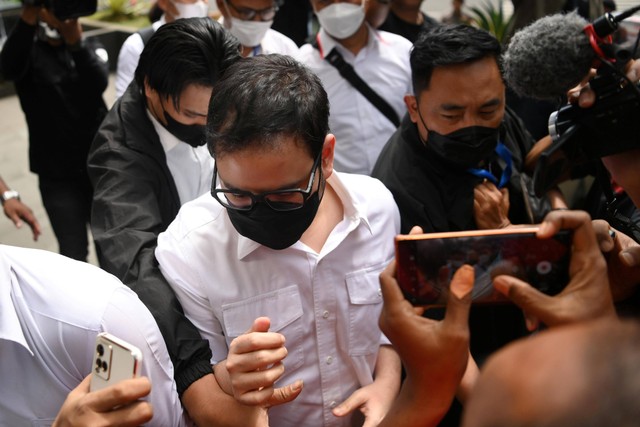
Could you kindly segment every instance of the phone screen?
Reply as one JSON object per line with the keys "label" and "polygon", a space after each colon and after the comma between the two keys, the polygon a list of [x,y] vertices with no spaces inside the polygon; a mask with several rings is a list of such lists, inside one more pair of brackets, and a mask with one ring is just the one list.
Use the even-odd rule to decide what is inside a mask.
{"label": "phone screen", "polygon": [[472,295],[473,302],[486,304],[505,303],[510,301],[492,287],[492,278],[501,274],[507,274],[520,278],[546,294],[553,295],[558,293],[567,285],[569,278],[568,270],[571,252],[571,231],[563,230],[550,239],[537,239],[534,228],[506,232],[502,230],[477,232],[441,233],[396,237],[397,280],[406,298],[414,305],[427,306],[442,306],[446,304],[449,284],[456,270],[466,263],[474,268],[475,280]]}

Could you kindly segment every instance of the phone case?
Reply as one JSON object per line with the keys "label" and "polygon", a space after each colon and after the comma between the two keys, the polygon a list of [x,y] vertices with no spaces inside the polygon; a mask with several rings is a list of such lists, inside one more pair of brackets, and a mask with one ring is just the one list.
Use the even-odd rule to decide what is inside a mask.
{"label": "phone case", "polygon": [[474,267],[475,278],[472,299],[475,304],[493,304],[510,302],[507,298],[493,289],[492,278],[500,274],[508,274],[522,279],[546,294],[554,295],[561,291],[569,281],[568,269],[571,252],[571,231],[564,229],[550,239],[538,239],[535,234],[539,227],[524,227],[495,230],[481,230],[413,235],[401,235],[396,237],[397,280],[406,298],[414,305],[427,306],[442,306],[446,304],[449,284],[456,270],[465,263]]}
{"label": "phone case", "polygon": [[108,333],[100,333],[96,338],[94,353],[93,369],[90,387],[91,391],[99,390],[123,380],[133,378],[138,376],[142,360],[142,352],[136,347]]}

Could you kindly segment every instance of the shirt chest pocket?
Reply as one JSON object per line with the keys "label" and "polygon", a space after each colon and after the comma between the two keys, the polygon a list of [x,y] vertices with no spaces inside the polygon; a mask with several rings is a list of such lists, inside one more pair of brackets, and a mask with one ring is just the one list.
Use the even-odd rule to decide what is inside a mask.
{"label": "shirt chest pocket", "polygon": [[303,330],[301,317],[303,313],[301,299],[297,285],[292,285],[287,287],[239,301],[222,305],[223,322],[228,345],[235,338],[245,333],[251,326],[256,318],[264,316],[269,318],[271,322],[270,331],[280,333],[285,336],[288,354],[283,363],[288,373],[302,365],[304,356],[302,346]]}
{"label": "shirt chest pocket", "polygon": [[349,297],[348,329],[349,333],[349,356],[360,356],[372,354],[378,351],[381,338],[381,332],[378,326],[379,317],[382,306],[382,296],[378,277],[387,263],[382,263],[346,275],[345,279]]}

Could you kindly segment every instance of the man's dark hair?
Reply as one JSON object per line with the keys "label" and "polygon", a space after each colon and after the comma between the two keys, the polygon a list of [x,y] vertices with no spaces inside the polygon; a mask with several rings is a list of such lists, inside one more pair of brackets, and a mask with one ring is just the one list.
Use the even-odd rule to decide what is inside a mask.
{"label": "man's dark hair", "polygon": [[209,18],[178,19],[160,27],[147,43],[141,55],[135,73],[135,80],[142,91],[146,80],[150,88],[156,91],[165,99],[172,98],[175,107],[179,108],[180,95],[187,86],[193,84],[212,87],[229,66],[240,58],[240,46],[238,41],[218,23]]}
{"label": "man's dark hair", "polygon": [[499,67],[501,46],[495,37],[488,32],[468,25],[460,25],[448,25],[428,27],[421,32],[415,42],[411,52],[410,59],[414,94],[418,95],[421,91],[428,89],[434,68],[475,62],[489,56],[494,57]]}
{"label": "man's dark hair", "polygon": [[214,157],[218,157],[249,148],[277,147],[283,136],[295,137],[296,142],[307,146],[312,157],[316,157],[321,151],[325,138],[329,131],[328,119],[329,115],[329,104],[327,95],[318,77],[303,65],[288,56],[273,54],[241,59],[228,68],[213,89],[213,94],[210,102],[207,125],[209,150]]}

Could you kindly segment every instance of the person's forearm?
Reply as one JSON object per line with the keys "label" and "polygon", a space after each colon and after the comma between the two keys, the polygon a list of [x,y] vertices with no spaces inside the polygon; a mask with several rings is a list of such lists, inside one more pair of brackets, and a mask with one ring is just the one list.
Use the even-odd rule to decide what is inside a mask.
{"label": "person's forearm", "polygon": [[379,350],[378,356],[374,373],[376,383],[377,382],[384,382],[395,395],[397,393],[400,387],[401,377],[401,361],[395,349],[390,345],[382,345]]}
{"label": "person's forearm", "polygon": [[236,401],[234,397],[224,392],[220,387],[214,375],[206,375],[191,385],[183,394],[182,401],[185,408],[194,422],[199,426],[234,427],[253,427],[268,426],[266,411],[260,407],[246,406]]}
{"label": "person's forearm", "polygon": [[397,398],[383,420],[377,427],[435,427],[446,414],[453,400],[453,395],[450,399],[433,399],[425,389],[419,385],[417,388],[411,383],[411,379],[407,378],[404,383]]}
{"label": "person's forearm", "polygon": [[547,195],[549,199],[552,209],[568,209],[568,206],[564,197],[562,193],[559,188],[555,187],[547,192]]}

